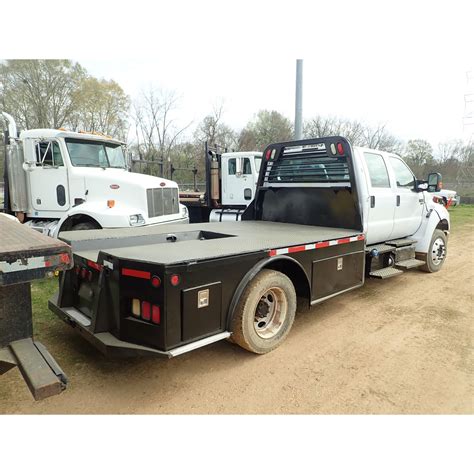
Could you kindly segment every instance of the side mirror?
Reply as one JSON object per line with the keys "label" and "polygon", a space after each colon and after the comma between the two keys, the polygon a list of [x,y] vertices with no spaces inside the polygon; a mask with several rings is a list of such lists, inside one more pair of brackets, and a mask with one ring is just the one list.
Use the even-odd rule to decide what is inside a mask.
{"label": "side mirror", "polygon": [[442,177],[440,173],[430,173],[428,176],[428,192],[439,192],[442,188]]}
{"label": "side mirror", "polygon": [[241,176],[243,173],[243,159],[241,158],[236,158],[236,174],[237,176]]}

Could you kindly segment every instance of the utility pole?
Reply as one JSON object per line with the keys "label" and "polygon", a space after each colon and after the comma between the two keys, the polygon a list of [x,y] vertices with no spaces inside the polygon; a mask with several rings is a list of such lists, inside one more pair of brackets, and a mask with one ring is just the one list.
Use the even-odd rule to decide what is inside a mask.
{"label": "utility pole", "polygon": [[295,106],[295,122],[294,126],[295,130],[294,136],[295,140],[301,140],[302,138],[303,127],[302,120],[302,105],[303,83],[303,59],[297,59],[296,64],[296,83]]}

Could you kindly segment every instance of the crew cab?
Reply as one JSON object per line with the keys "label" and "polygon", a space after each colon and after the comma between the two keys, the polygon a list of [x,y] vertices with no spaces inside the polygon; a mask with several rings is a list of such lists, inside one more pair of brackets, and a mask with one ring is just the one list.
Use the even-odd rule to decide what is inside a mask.
{"label": "crew cab", "polygon": [[107,355],[144,354],[172,357],[222,339],[229,339],[249,351],[260,354],[273,350],[287,337],[293,324],[298,297],[309,306],[362,286],[367,278],[387,279],[417,266],[428,273],[440,270],[446,258],[450,224],[447,210],[431,198],[439,189],[440,175],[433,172],[426,181],[418,180],[400,157],[383,151],[354,147],[344,137],[326,137],[308,140],[271,144],[264,152],[254,199],[238,222],[216,222],[146,228],[65,232],[60,236],[73,248],[74,268],[62,274],[59,292],[49,302],[49,308]]}

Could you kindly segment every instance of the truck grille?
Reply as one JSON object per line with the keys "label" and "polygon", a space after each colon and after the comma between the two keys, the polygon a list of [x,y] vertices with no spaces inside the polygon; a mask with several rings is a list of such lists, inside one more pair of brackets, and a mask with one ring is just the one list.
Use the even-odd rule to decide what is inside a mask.
{"label": "truck grille", "polygon": [[166,215],[175,214],[179,213],[178,188],[153,188],[151,189],[147,189],[147,194],[148,216],[150,218]]}

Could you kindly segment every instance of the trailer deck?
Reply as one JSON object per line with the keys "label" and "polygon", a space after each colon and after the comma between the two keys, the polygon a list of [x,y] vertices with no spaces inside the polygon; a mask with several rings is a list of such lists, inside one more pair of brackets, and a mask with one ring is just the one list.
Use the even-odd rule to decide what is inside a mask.
{"label": "trailer deck", "polygon": [[56,271],[64,271],[70,268],[72,260],[71,249],[67,244],[43,235],[25,225],[20,224],[6,215],[0,214],[0,376],[17,365],[35,399],[39,400],[59,393],[66,388],[67,379],[62,370],[42,344],[33,340],[30,282],[44,277],[49,273]]}
{"label": "trailer deck", "polygon": [[238,222],[206,223],[171,225],[125,229],[115,229],[67,232],[61,233],[61,238],[72,246],[73,252],[80,257],[96,262],[100,251],[128,260],[159,263],[168,265],[188,262],[199,261],[276,249],[283,249],[289,246],[302,245],[336,240],[361,235],[358,230],[289,224],[263,221],[240,221]]}

